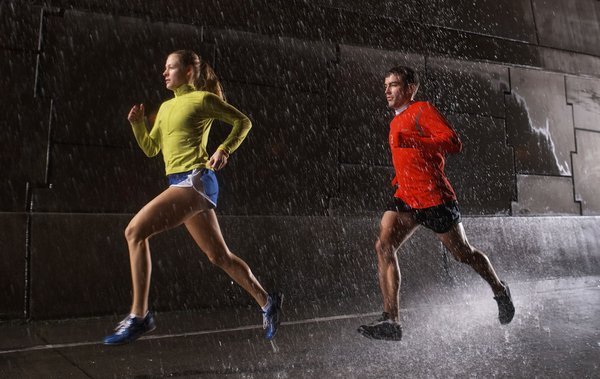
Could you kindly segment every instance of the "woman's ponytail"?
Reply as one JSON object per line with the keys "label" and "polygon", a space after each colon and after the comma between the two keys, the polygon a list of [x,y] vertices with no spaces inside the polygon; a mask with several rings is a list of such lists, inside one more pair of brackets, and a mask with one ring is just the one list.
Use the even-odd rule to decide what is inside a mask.
{"label": "woman's ponytail", "polygon": [[202,62],[200,68],[198,77],[196,81],[196,87],[198,90],[202,90],[214,93],[222,99],[225,100],[223,89],[219,79],[210,65],[206,62]]}
{"label": "woman's ponytail", "polygon": [[218,96],[223,100],[225,100],[224,92],[220,81],[211,66],[206,62],[201,59],[199,55],[189,50],[179,50],[172,53],[178,55],[181,63],[184,67],[192,66],[193,70],[193,83],[197,90],[207,91],[213,93]]}

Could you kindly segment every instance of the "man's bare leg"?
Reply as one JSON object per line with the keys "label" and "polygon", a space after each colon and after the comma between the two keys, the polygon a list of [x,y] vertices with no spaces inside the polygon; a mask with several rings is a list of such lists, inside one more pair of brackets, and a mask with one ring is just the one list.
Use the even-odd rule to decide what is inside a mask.
{"label": "man's bare leg", "polygon": [[359,326],[358,331],[367,338],[389,340],[400,340],[402,336],[402,331],[399,321],[399,295],[401,276],[396,253],[401,246],[412,234],[418,226],[409,213],[388,211],[384,213],[381,221],[380,234],[375,246],[378,258],[378,269],[380,289],[382,293],[384,313],[381,318],[370,324]]}
{"label": "man's bare leg", "polygon": [[452,254],[455,259],[472,267],[491,287],[499,308],[499,319],[502,324],[507,324],[512,320],[515,311],[514,307],[508,286],[499,279],[487,256],[482,252],[474,247],[468,242],[462,223],[456,223],[448,232],[436,235],[444,245]]}
{"label": "man's bare leg", "polygon": [[437,236],[443,244],[452,254],[455,259],[472,267],[491,287],[495,296],[504,291],[504,286],[498,277],[487,256],[482,252],[471,245],[468,240],[461,222],[453,225],[451,229],[447,232],[442,234],[437,234]]}
{"label": "man's bare leg", "polygon": [[384,213],[381,221],[379,237],[375,245],[378,261],[378,266],[379,282],[382,295],[384,312],[388,313],[391,319],[397,322],[399,314],[399,292],[401,281],[401,275],[398,263],[396,252],[401,246],[412,234],[418,226],[409,213],[388,211]]}

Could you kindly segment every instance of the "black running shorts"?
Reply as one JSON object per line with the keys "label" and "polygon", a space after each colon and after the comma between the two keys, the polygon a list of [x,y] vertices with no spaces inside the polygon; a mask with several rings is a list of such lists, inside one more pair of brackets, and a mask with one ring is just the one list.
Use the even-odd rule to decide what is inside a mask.
{"label": "black running shorts", "polygon": [[414,220],[418,223],[439,234],[448,232],[452,226],[461,222],[461,213],[457,201],[451,201],[432,207],[417,209],[412,208],[399,198],[395,197],[394,196],[387,209],[392,211],[401,212],[410,212]]}

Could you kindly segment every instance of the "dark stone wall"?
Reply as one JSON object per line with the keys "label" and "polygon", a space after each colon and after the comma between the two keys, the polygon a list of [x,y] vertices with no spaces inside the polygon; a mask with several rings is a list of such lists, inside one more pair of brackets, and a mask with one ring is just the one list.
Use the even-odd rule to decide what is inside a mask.
{"label": "dark stone wall", "polygon": [[[596,216],[600,214],[600,49],[600,5],[599,1],[518,0],[469,2],[412,0],[408,1],[269,0],[247,1],[138,0],[124,1],[1,0],[0,9],[0,131],[0,161],[5,179],[0,183],[0,287],[7,296],[0,306],[0,318],[41,318],[99,314],[125,309],[130,291],[126,246],[121,232],[133,214],[166,186],[161,158],[147,159],[137,146],[125,117],[132,104],[143,102],[151,112],[172,95],[162,87],[161,73],[167,53],[176,49],[191,48],[211,62],[224,85],[228,100],[251,118],[255,128],[218,178],[222,187],[219,214],[225,216],[225,236],[269,285],[282,287],[295,298],[310,301],[355,289],[355,295],[376,296],[372,247],[380,213],[390,197],[392,169],[387,144],[387,129],[391,115],[383,103],[382,74],[393,64],[413,65],[423,77],[419,97],[433,102],[453,124],[463,139],[464,152],[448,158],[447,171],[466,216],[505,216],[489,219],[493,229],[512,222],[522,226],[562,223],[557,221],[511,221],[511,216]],[[182,229],[156,238],[155,270],[152,298],[157,309],[209,307],[215,293],[225,292],[212,305],[235,305],[249,300],[221,274],[209,266]],[[227,135],[229,126],[216,123],[210,136],[213,148]],[[568,217],[569,223],[597,223],[596,218]],[[348,274],[319,279],[317,274],[340,271]],[[466,218],[476,231],[481,217]]]}

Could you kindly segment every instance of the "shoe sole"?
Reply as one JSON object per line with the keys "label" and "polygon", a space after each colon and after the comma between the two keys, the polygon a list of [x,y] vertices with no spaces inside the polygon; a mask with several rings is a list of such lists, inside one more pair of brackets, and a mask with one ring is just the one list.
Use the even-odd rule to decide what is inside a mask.
{"label": "shoe sole", "polygon": [[357,330],[358,333],[369,339],[374,340],[393,341],[401,341],[402,337],[401,335],[399,338],[378,338],[369,333],[368,331],[360,326]]}
{"label": "shoe sole", "polygon": [[132,339],[126,340],[121,342],[111,343],[103,342],[104,345],[111,346],[115,346],[126,345],[126,344],[134,342],[141,337],[146,334],[150,333],[156,329],[156,328],[155,324],[154,326],[149,329],[150,330],[145,331],[138,336]]}

